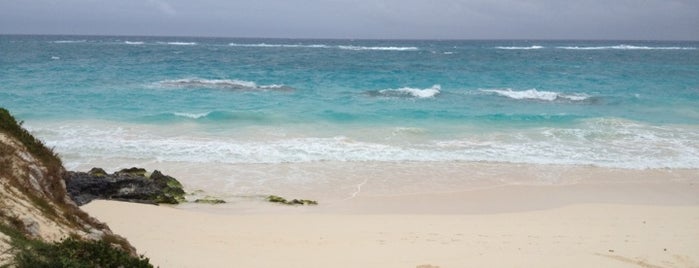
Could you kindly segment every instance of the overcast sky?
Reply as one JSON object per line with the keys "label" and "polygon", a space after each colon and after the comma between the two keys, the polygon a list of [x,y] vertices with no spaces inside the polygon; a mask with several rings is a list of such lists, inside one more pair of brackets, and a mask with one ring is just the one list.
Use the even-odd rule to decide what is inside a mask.
{"label": "overcast sky", "polygon": [[111,35],[165,35],[188,36],[314,38],[376,38],[435,39],[606,39],[699,40],[699,0],[440,0],[0,0],[0,34],[88,34]]}

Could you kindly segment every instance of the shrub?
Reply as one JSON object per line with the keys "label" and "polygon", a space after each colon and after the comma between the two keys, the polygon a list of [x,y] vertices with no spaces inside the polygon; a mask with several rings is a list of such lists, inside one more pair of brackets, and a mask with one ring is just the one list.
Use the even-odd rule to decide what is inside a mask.
{"label": "shrub", "polygon": [[130,267],[154,267],[149,263],[149,259],[142,256],[134,257],[125,251],[121,250],[102,240],[96,241],[88,241],[73,237],[68,238],[56,243],[48,243],[38,240],[19,238],[15,235],[12,240],[15,252],[14,262],[13,265],[19,268],[52,268],[67,267],[76,268],[101,267],[105,268]]}

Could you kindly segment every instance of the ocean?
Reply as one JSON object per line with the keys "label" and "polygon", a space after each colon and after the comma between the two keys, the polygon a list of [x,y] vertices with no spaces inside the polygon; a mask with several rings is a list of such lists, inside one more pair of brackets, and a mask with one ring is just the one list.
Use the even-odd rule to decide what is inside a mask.
{"label": "ocean", "polygon": [[[629,170],[699,168],[699,42],[613,41],[569,41],[343,40],[263,39],[99,36],[22,36],[4,35],[0,37],[0,105],[11,111],[24,125],[58,152],[68,169],[86,170],[98,164],[109,171],[132,166],[172,169],[177,175],[193,177],[184,182],[207,190],[239,194],[257,194],[300,185],[318,185],[348,178],[332,174],[357,172],[368,178],[387,167],[396,174],[413,166],[440,166],[442,172],[462,163],[502,163],[520,165],[595,167]],[[366,178],[353,177],[353,183],[366,182]]]}

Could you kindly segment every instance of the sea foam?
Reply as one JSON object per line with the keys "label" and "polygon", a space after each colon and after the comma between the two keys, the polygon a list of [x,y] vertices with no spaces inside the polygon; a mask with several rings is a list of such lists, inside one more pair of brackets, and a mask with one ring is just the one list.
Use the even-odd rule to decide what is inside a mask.
{"label": "sea foam", "polygon": [[370,95],[375,95],[387,97],[403,97],[426,98],[433,98],[441,92],[441,85],[433,85],[432,87],[423,89],[417,88],[406,87],[394,89],[384,89],[382,90],[369,92]]}
{"label": "sea foam", "polygon": [[271,48],[329,48],[330,46],[322,44],[312,44],[308,45],[300,44],[276,44],[258,43],[254,44],[234,43],[229,43],[229,46],[238,47],[250,47]]}
{"label": "sea foam", "polygon": [[390,51],[416,51],[420,49],[417,47],[407,47],[385,46],[361,46],[345,45],[341,45],[337,47],[344,50],[353,50],[357,51],[366,50]]}
{"label": "sea foam", "polygon": [[74,43],[84,43],[88,41],[86,40],[59,40],[51,42],[54,43],[59,44]]}
{"label": "sea foam", "polygon": [[557,92],[545,91],[540,91],[536,89],[533,89],[518,91],[513,90],[508,88],[509,89],[480,89],[481,92],[490,93],[509,98],[519,100],[529,100],[552,101],[562,100],[573,101],[584,101],[590,98],[588,95],[575,93],[571,94],[565,94]]}
{"label": "sea foam", "polygon": [[123,43],[130,45],[143,45],[144,43],[145,42],[137,41],[126,41]]}
{"label": "sea foam", "polygon": [[528,46],[524,47],[520,46],[501,46],[495,47],[496,49],[511,50],[533,50],[545,48],[543,46],[535,45],[532,46]]}
{"label": "sea foam", "polygon": [[622,45],[608,46],[560,46],[555,48],[561,49],[572,50],[632,50],[691,50],[698,49],[695,47],[665,47],[639,46],[620,44]]}
{"label": "sea foam", "polygon": [[156,42],[159,44],[175,45],[182,46],[193,46],[199,44],[195,42]]}
{"label": "sea foam", "polygon": [[239,43],[229,43],[229,46],[238,47],[246,47],[269,48],[332,48],[346,50],[362,51],[363,50],[386,51],[416,51],[420,49],[418,47],[384,46],[365,46],[343,45],[337,45],[337,46],[322,44],[279,44],[257,43],[253,44]]}
{"label": "sea foam", "polygon": [[203,113],[192,113],[178,112],[174,112],[173,115],[181,117],[189,118],[194,119],[198,119],[203,118],[209,115],[210,113],[211,112]]}
{"label": "sea foam", "polygon": [[235,90],[263,90],[286,91],[293,91],[294,89],[288,86],[277,84],[263,85],[259,85],[255,82],[235,79],[206,79],[193,78],[189,79],[164,80],[156,83],[163,86],[176,87],[203,88],[219,88]]}
{"label": "sea foam", "polygon": [[[85,161],[91,159],[135,159],[134,161],[161,161],[191,163],[294,163],[326,161],[360,162],[367,161],[417,161],[421,162],[444,161],[485,161],[518,163],[591,165],[608,167],[637,169],[654,168],[696,168],[699,164],[699,133],[694,126],[655,126],[618,118],[595,118],[582,120],[566,128],[543,127],[516,130],[464,132],[461,137],[439,139],[419,129],[397,130],[403,132],[417,133],[420,138],[408,143],[391,143],[384,139],[339,135],[322,137],[307,133],[305,137],[272,136],[268,134],[286,130],[276,126],[243,133],[237,129],[227,135],[207,135],[201,132],[193,133],[181,125],[159,130],[136,125],[119,126],[124,123],[105,124],[101,126],[80,123],[52,126],[30,127],[31,131],[45,140],[46,144],[65,156],[69,165],[75,165],[74,161]],[[396,130],[387,128],[382,135],[386,137],[395,135]]]}

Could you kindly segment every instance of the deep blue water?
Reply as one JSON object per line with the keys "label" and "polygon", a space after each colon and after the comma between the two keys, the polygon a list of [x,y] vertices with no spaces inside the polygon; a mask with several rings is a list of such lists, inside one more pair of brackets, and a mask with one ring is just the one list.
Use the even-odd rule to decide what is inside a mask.
{"label": "deep blue water", "polygon": [[[37,36],[0,36],[0,105],[12,111],[34,131],[72,161],[94,156],[136,158],[159,156],[158,161],[209,161],[254,163],[320,161],[491,161],[578,164],[633,168],[662,167],[699,168],[699,42],[594,41],[447,41],[248,39],[149,37]],[[110,146],[99,143],[108,138]]]}

